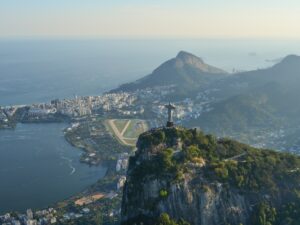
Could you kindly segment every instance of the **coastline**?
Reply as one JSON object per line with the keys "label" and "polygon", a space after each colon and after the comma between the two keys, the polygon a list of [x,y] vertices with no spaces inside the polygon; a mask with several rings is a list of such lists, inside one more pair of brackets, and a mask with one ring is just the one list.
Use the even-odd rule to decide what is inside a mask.
{"label": "coastline", "polygon": [[[122,146],[109,132],[104,125],[105,117],[85,117],[84,119],[76,120],[60,121],[67,123],[63,130],[62,130],[64,138],[69,145],[74,147],[81,152],[80,156],[77,160],[81,163],[86,164],[92,167],[100,165],[107,168],[104,176],[78,193],[49,205],[48,209],[52,208],[56,210],[57,214],[56,218],[64,219],[64,215],[70,213],[70,205],[72,210],[79,211],[87,207],[95,209],[99,212],[103,212],[107,217],[111,212],[120,207],[122,195],[121,190],[123,189],[119,185],[120,178],[124,179],[126,172],[125,168],[116,172],[117,163],[123,153],[129,154],[133,148],[126,146]],[[75,203],[80,199],[90,199],[90,197],[98,194],[100,193],[102,197],[94,201],[86,201],[89,203],[85,205],[79,205]],[[50,123],[49,121],[46,123],[42,121],[33,121],[32,123],[45,124]],[[93,137],[99,145],[95,146],[92,141]],[[17,215],[21,215],[25,212],[13,212]],[[90,216],[96,216],[94,211],[88,215]],[[94,159],[89,161],[84,160],[87,157]],[[116,219],[120,218],[117,212],[115,215]],[[94,131],[89,130],[90,127],[95,127]],[[79,123],[78,127],[72,125]],[[37,208],[34,212],[40,212]],[[26,123],[20,122],[23,124],[29,124],[31,123]],[[70,173],[74,172],[74,168],[70,172]],[[111,151],[112,148],[116,151]],[[78,141],[77,137],[80,137]]]}
{"label": "coastline", "polygon": [[[133,153],[135,144],[131,141],[130,145],[123,145],[119,142],[114,133],[106,127],[105,122],[108,119],[141,119],[143,112],[142,108],[138,108],[133,104],[137,97],[127,93],[120,93],[118,94],[106,94],[99,96],[76,97],[73,99],[54,100],[49,103],[42,103],[29,105],[0,107],[0,114],[2,114],[2,121],[0,117],[0,129],[2,124],[12,123],[16,125],[19,123],[28,124],[34,124],[59,123],[63,122],[68,124],[62,131],[65,139],[69,145],[81,151],[79,162],[94,167],[101,165],[107,168],[105,175],[94,183],[85,188],[80,192],[50,205],[48,209],[42,209],[48,211],[50,216],[65,224],[66,221],[77,221],[88,219],[88,223],[95,221],[100,212],[103,218],[102,221],[119,221],[122,196],[122,189],[126,180],[126,174],[129,156]],[[81,205],[77,205],[79,199],[88,199],[87,204]],[[19,219],[24,214],[17,212],[12,213]],[[126,111],[119,111],[120,107],[125,107]],[[88,214],[85,214],[86,208],[90,210]],[[40,210],[37,209],[34,213],[39,214]],[[95,198],[92,196],[103,196],[100,198]],[[129,126],[129,122],[124,130],[125,131]],[[37,219],[45,217],[37,217]],[[51,210],[54,209],[55,213]]]}

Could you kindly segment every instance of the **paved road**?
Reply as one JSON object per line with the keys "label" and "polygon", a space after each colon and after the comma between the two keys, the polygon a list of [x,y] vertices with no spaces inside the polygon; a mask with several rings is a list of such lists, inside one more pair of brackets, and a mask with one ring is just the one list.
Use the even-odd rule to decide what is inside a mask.
{"label": "paved road", "polygon": [[[120,141],[122,143],[125,145],[129,145],[123,138],[123,136],[119,131],[115,125],[114,122],[116,120],[108,120],[108,122],[110,126],[114,132],[114,133]],[[128,123],[127,121],[127,123],[126,126]],[[123,128],[123,130],[122,133],[124,130]]]}
{"label": "paved road", "polygon": [[131,120],[128,120],[121,133],[123,139],[124,134],[126,131],[131,122]]}
{"label": "paved road", "polygon": [[[108,122],[109,125],[113,131],[118,140],[123,144],[129,146],[136,146],[132,144],[129,144],[127,141],[137,140],[137,138],[125,137],[124,136],[125,133],[132,121],[130,120],[127,121],[124,127],[121,132],[119,130],[114,123],[115,119],[112,119],[108,120]],[[142,120],[142,125],[144,130],[147,130],[147,125]]]}

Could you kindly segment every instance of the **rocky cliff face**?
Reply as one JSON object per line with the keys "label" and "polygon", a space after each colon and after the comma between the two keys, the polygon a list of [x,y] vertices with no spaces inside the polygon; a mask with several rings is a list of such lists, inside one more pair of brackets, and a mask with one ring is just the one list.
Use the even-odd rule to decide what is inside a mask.
{"label": "rocky cliff face", "polygon": [[[268,224],[258,222],[263,218],[270,224],[275,224],[275,215],[272,210],[279,212],[281,206],[290,200],[295,198],[294,190],[299,190],[299,172],[295,173],[284,181],[276,178],[281,176],[289,169],[296,167],[300,163],[298,157],[288,156],[293,158],[293,165],[287,165],[285,159],[281,159],[283,154],[268,151],[264,152],[239,143],[226,140],[217,140],[211,136],[190,130],[172,128],[170,129],[159,129],[143,134],[138,141],[138,150],[135,156],[131,158],[129,167],[127,180],[124,190],[122,206],[122,224],[155,224],[156,219],[163,213],[167,213],[172,218],[176,220],[182,219],[191,224],[208,225],[217,225],[226,224],[237,225]],[[266,203],[268,210],[262,211],[261,206]],[[278,174],[269,174],[273,169],[278,169]],[[256,216],[262,212],[266,215],[261,217]],[[278,160],[285,160],[280,162],[274,162]],[[273,166],[268,165],[273,161]]]}
{"label": "rocky cliff face", "polygon": [[[181,184],[172,184],[169,186],[168,182],[155,179],[148,180],[143,184],[141,192],[136,190],[134,198],[130,198],[124,197],[123,210],[123,221],[130,221],[130,219],[134,219],[134,220],[142,215],[151,218],[158,218],[161,213],[166,212],[174,219],[184,219],[192,224],[211,225],[226,224],[226,222],[230,222],[232,224],[245,224],[251,213],[251,208],[248,199],[247,199],[237,191],[231,190],[219,183],[206,184],[205,189],[198,187],[193,187],[193,183],[195,180],[187,176]],[[168,185],[168,196],[164,199],[160,199],[160,190],[165,189]],[[156,201],[154,206],[149,207],[152,201]],[[126,190],[127,192],[131,190]]]}

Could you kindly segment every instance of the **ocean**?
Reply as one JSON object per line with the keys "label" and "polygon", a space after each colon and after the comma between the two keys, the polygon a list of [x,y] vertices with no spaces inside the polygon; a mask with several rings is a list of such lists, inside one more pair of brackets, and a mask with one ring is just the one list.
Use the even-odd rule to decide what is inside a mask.
{"label": "ocean", "polygon": [[84,39],[65,39],[61,40],[55,39],[0,39],[0,105],[26,104],[49,101],[56,98],[70,98],[76,95],[98,95],[125,82],[132,81],[150,73],[163,62],[175,56],[181,50],[189,51],[204,59],[208,63],[231,72],[233,70],[248,70],[267,67],[289,54],[300,54],[300,41],[290,40],[222,40],[215,39],[211,40],[204,39],[182,40],[133,40]]}

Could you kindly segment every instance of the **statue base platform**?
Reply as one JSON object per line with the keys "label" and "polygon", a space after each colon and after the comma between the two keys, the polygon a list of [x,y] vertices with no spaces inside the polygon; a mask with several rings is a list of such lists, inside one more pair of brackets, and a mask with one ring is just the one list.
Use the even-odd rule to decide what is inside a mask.
{"label": "statue base platform", "polygon": [[168,121],[166,125],[166,127],[173,127],[174,125],[174,123],[169,121]]}

